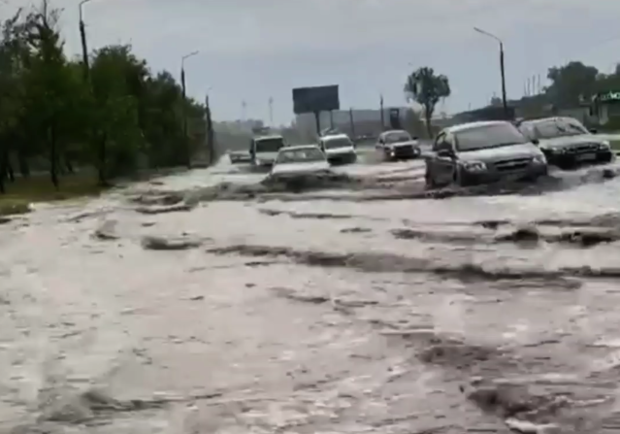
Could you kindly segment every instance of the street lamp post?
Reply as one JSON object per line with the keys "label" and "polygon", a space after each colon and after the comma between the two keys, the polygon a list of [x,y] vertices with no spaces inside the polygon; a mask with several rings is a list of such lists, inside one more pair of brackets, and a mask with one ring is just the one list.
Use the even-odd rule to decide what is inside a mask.
{"label": "street lamp post", "polygon": [[82,49],[83,65],[83,73],[86,80],[89,76],[89,63],[87,41],[84,21],[83,18],[83,5],[87,3],[92,0],[82,0],[79,4],[79,28],[81,40]]}
{"label": "street lamp post", "polygon": [[499,55],[501,79],[502,95],[502,100],[504,113],[506,120],[509,117],[507,101],[506,90],[505,76],[504,53],[504,45],[502,40],[498,37],[488,32],[474,26],[475,31],[481,34],[489,37],[495,40],[499,43],[499,49],[500,51]]}
{"label": "street lamp post", "polygon": [[[92,83],[90,79],[90,72],[89,57],[85,25],[83,17],[83,6],[92,0],[81,0],[78,6],[79,10],[79,27],[82,49],[83,65],[83,74],[85,82],[91,92],[92,92]],[[103,186],[107,186],[106,163],[107,154],[106,141],[104,137],[98,137],[97,131],[95,127],[93,127],[92,135],[99,143],[98,149],[99,155],[99,167],[98,172],[99,184]]]}
{"label": "street lamp post", "polygon": [[185,148],[188,168],[191,167],[191,159],[189,147],[188,129],[187,120],[187,104],[186,91],[185,68],[185,60],[198,54],[200,51],[194,51],[181,57],[181,77],[182,93],[183,105],[182,109],[183,121],[183,131],[185,143]]}

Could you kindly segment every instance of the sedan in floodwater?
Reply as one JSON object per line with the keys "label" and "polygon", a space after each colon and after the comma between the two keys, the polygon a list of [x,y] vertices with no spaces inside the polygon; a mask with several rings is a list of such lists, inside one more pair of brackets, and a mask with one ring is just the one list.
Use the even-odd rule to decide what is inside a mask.
{"label": "sedan in floodwater", "polygon": [[515,181],[523,179],[535,179],[548,174],[548,168],[546,158],[542,151],[519,131],[512,123],[503,121],[471,122],[443,129],[436,138],[433,147],[433,151],[426,159],[426,171],[425,178],[427,187],[431,188],[453,184],[466,186],[493,182],[502,180]]}
{"label": "sedan in floodwater", "polygon": [[330,173],[330,165],[325,154],[321,150],[317,145],[302,145],[300,146],[289,146],[280,150],[270,173],[270,178],[283,179],[289,179],[311,175],[326,173]]}
{"label": "sedan in floodwater", "polygon": [[609,163],[615,158],[608,141],[598,137],[586,128],[576,119],[567,117],[554,117],[519,122],[518,126],[521,132],[530,139],[538,142],[538,146],[544,153],[549,163],[562,169],[569,169],[581,165]]}
{"label": "sedan in floodwater", "polygon": [[333,134],[324,136],[319,139],[319,146],[324,153],[331,164],[339,164],[354,163],[357,159],[357,155],[355,145],[348,135],[344,134]]}
{"label": "sedan in floodwater", "polygon": [[401,159],[411,159],[420,157],[421,153],[417,138],[412,138],[408,132],[403,130],[390,130],[382,133],[379,137],[377,143],[376,148],[382,151],[384,160],[391,161]]}

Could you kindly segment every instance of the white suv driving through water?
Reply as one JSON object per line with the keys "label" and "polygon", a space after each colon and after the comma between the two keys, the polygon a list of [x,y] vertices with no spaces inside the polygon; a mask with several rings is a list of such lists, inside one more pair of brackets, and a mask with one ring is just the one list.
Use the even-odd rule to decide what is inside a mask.
{"label": "white suv driving through water", "polygon": [[279,135],[269,135],[267,136],[260,136],[252,139],[250,145],[250,155],[252,164],[257,167],[269,167],[273,165],[279,152],[286,144],[283,137]]}
{"label": "white suv driving through water", "polygon": [[329,135],[325,135],[319,139],[319,146],[326,156],[329,162],[333,164],[338,163],[352,163],[356,161],[357,157],[355,145],[348,135],[344,134],[333,134]]}

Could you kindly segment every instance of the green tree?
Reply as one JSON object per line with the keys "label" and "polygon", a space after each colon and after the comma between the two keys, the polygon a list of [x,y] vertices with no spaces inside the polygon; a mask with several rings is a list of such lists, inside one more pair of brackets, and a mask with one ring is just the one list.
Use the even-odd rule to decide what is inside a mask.
{"label": "green tree", "polygon": [[104,184],[109,176],[123,175],[134,172],[138,168],[139,154],[144,148],[143,134],[140,128],[140,101],[135,90],[141,86],[143,65],[132,55],[129,46],[109,46],[96,51],[93,57],[90,76],[92,84],[93,107],[91,121],[93,125],[94,135],[91,146],[93,161],[97,161],[103,174],[100,179]]}
{"label": "green tree", "polygon": [[596,90],[599,73],[596,67],[586,65],[579,61],[572,61],[561,67],[553,67],[548,70],[547,78],[552,82],[545,90],[546,95],[550,103],[559,108],[571,108],[579,106],[581,100],[588,100]]}
{"label": "green tree", "polygon": [[[49,170],[51,182],[59,189],[62,177],[84,168],[98,167],[100,183],[104,184],[108,177],[130,174],[144,167],[165,167],[186,164],[189,146],[190,156],[208,151],[207,143],[214,141],[208,134],[210,118],[203,105],[192,99],[183,99],[180,85],[168,71],[152,72],[146,61],[137,57],[129,45],[111,45],[89,53],[91,68],[88,83],[84,76],[80,59],[67,60],[58,28],[60,11],[50,7],[48,0],[42,0],[40,6],[27,13],[21,11],[0,25],[0,192],[5,192],[5,181],[13,179],[13,165],[16,161],[22,175],[26,177],[33,170]],[[183,126],[183,113],[187,113],[188,126],[187,143]]]}
{"label": "green tree", "polygon": [[423,115],[426,122],[426,126],[429,137],[433,138],[433,133],[431,121],[437,104],[442,98],[446,98],[452,94],[447,76],[436,74],[432,67],[421,67],[409,75],[404,86],[404,91],[408,101],[413,100],[422,106]]}
{"label": "green tree", "polygon": [[50,177],[55,187],[59,188],[59,167],[61,156],[64,152],[63,144],[73,133],[69,120],[75,105],[74,96],[80,93],[80,82],[73,76],[63,52],[63,43],[57,28],[59,17],[59,11],[50,8],[47,0],[43,0],[40,7],[29,14],[26,19],[27,38],[32,54],[23,78],[25,111],[24,116],[29,116],[29,122],[36,128],[37,142],[45,145],[48,154]]}

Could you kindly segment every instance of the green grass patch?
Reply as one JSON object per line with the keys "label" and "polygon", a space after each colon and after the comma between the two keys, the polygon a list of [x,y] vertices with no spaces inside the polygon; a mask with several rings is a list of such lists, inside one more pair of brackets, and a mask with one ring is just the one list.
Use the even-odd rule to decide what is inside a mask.
{"label": "green grass patch", "polygon": [[80,174],[79,173],[66,176],[60,178],[60,185],[57,191],[51,181],[49,175],[37,175],[27,178],[17,177],[14,182],[6,182],[5,186],[6,192],[4,195],[0,195],[0,216],[26,213],[30,211],[30,204],[40,202],[52,202],[99,195],[104,189],[98,185],[96,177],[91,173]]}

